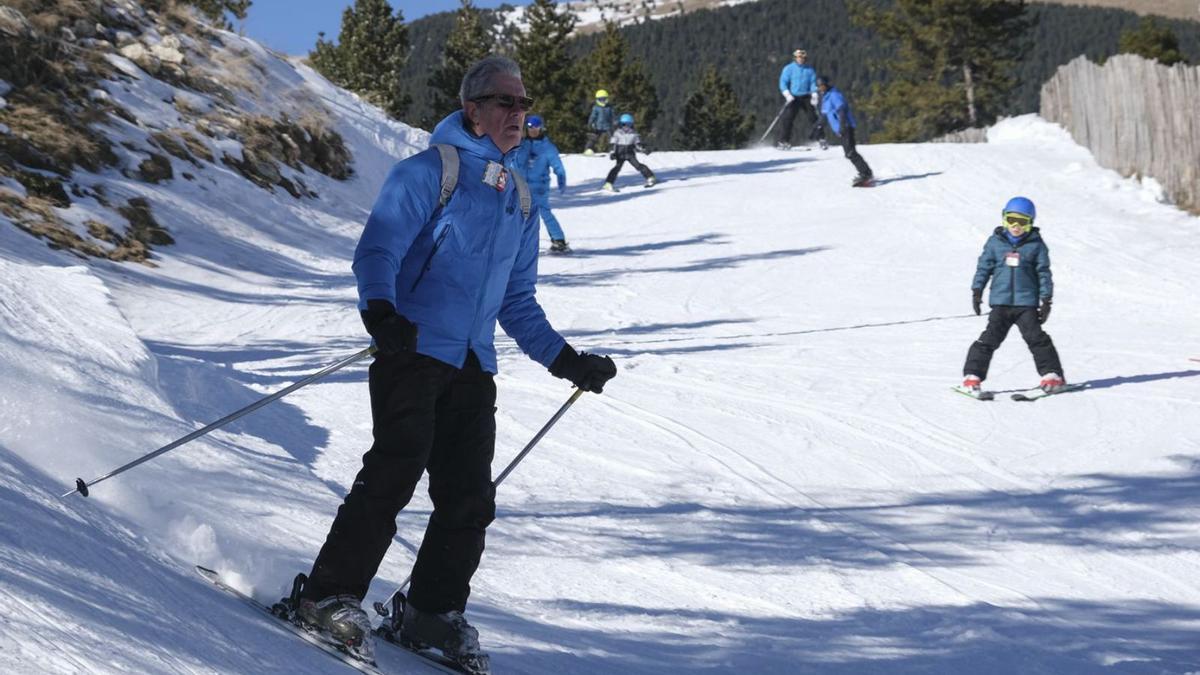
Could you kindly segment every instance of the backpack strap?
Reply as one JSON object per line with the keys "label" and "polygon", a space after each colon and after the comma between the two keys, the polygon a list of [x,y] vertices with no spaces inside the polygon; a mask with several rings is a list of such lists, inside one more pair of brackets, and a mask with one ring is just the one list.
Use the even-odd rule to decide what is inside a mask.
{"label": "backpack strap", "polygon": [[[434,144],[441,158],[441,188],[439,198],[439,206],[444,208],[449,201],[457,184],[459,171],[459,160],[457,148],[448,144]],[[528,185],[519,172],[509,169],[508,173],[513,179],[524,218],[528,219],[532,210],[532,202],[531,195]]]}
{"label": "backpack strap", "polygon": [[439,206],[446,207],[457,184],[459,171],[459,159],[457,150],[454,146],[446,144],[434,144],[441,158],[441,188],[439,198]]}
{"label": "backpack strap", "polygon": [[525,219],[529,218],[532,208],[531,194],[527,183],[523,176],[518,172],[510,169],[508,172],[513,179],[520,203],[521,210]]}

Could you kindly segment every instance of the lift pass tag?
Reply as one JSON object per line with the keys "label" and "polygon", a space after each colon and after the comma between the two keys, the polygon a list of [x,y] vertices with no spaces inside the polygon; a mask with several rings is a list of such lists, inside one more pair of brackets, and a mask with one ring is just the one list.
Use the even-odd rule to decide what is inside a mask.
{"label": "lift pass tag", "polygon": [[1005,257],[1005,262],[1006,266],[1013,267],[1018,267],[1020,263],[1020,253],[1016,251],[1012,251],[1007,253]]}
{"label": "lift pass tag", "polygon": [[482,181],[500,192],[504,191],[506,187],[506,172],[501,164],[494,162],[489,162],[486,166]]}

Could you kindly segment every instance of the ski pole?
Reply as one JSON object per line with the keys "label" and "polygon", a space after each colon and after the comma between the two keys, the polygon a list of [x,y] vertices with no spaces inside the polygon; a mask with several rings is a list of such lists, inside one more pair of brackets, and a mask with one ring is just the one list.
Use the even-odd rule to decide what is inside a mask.
{"label": "ski pole", "polygon": [[308,376],[277,392],[259,400],[212,423],[118,468],[87,483],[81,478],[76,479],[76,488],[60,496],[65,498],[77,492],[84,497],[88,496],[90,487],[109,478],[113,477],[221,427],[332,373],[340,369],[375,353],[377,348],[373,345],[357,353]]}
{"label": "ski pole", "polygon": [[[492,483],[494,488],[500,485],[503,481],[545,435],[549,430],[565,413],[576,400],[580,397],[584,390],[577,388],[568,399],[515,457]],[[387,617],[390,613],[387,608],[391,605],[393,599],[405,589],[411,581],[411,574],[395,589],[384,602],[375,602],[374,607],[379,616]]]}
{"label": "ski pole", "polygon": [[777,114],[760,139],[759,143],[762,143],[767,137],[786,109],[789,104],[785,103]]}

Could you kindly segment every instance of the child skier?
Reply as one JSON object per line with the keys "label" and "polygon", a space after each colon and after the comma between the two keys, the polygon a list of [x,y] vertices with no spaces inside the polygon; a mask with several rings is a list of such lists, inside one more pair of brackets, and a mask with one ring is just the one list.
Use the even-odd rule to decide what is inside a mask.
{"label": "child skier", "polygon": [[612,156],[617,162],[607,175],[603,189],[613,192],[617,191],[614,184],[622,165],[627,161],[642,174],[645,180],[644,187],[651,187],[657,183],[657,179],[650,169],[637,160],[636,152],[649,153],[641,144],[640,135],[633,129],[634,119],[630,113],[625,113],[620,116],[617,130],[613,132],[611,141],[613,149]]}
{"label": "child skier", "polygon": [[560,194],[564,193],[567,185],[565,169],[561,161],[558,148],[546,135],[542,118],[538,115],[530,115],[526,121],[527,136],[513,154],[511,165],[525,177],[530,189],[532,200],[551,240],[550,253],[569,253],[570,249],[560,225],[549,206],[549,171],[553,171],[557,178],[557,187]]}
{"label": "child skier", "polygon": [[609,142],[608,138],[613,126],[614,109],[608,105],[609,94],[606,90],[600,89],[595,92],[595,103],[589,115],[588,124],[588,131],[584,155],[594,155],[597,150],[603,151]]}
{"label": "child skier", "polygon": [[1034,204],[1026,197],[1013,197],[1002,210],[1002,225],[996,228],[985,244],[979,259],[972,286],[974,313],[980,315],[983,290],[990,277],[992,283],[989,298],[991,308],[986,329],[970,347],[963,370],[963,389],[974,395],[980,394],[982,381],[986,378],[993,353],[1000,345],[1013,325],[1017,326],[1033,356],[1037,370],[1041,377],[1040,388],[1047,393],[1058,393],[1066,388],[1058,353],[1049,335],[1040,327],[1050,316],[1053,288],[1048,249],[1037,228],[1032,226],[1037,213]]}

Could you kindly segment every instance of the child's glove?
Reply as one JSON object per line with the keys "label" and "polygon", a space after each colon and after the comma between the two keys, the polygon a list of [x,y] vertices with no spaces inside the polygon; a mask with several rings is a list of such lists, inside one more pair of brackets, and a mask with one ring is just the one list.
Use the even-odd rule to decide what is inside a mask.
{"label": "child's glove", "polygon": [[981,315],[982,293],[982,289],[972,289],[972,305],[975,315]]}
{"label": "child's glove", "polygon": [[1043,324],[1047,321],[1051,311],[1052,301],[1052,297],[1046,297],[1041,300],[1041,305],[1038,311],[1039,324]]}

